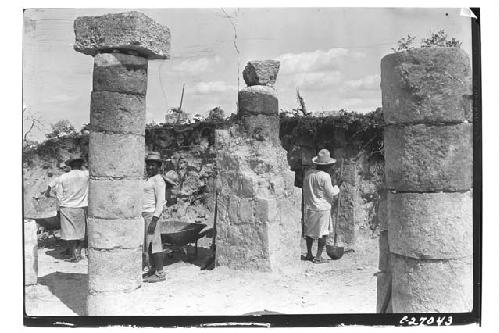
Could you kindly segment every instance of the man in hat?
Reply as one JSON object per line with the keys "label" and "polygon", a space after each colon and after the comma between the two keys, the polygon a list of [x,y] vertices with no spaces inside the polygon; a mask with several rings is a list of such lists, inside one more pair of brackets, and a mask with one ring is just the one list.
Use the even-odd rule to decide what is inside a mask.
{"label": "man in hat", "polygon": [[164,257],[161,239],[160,229],[157,225],[165,204],[165,194],[167,187],[171,187],[177,185],[177,175],[174,171],[170,171],[162,177],[161,172],[162,160],[159,153],[153,152],[146,156],[146,168],[147,178],[144,189],[143,206],[143,210],[142,215],[145,222],[145,238],[143,250],[143,266],[147,267],[148,269],[144,277],[144,282],[153,283],[166,280],[165,272],[163,270],[163,261]]}
{"label": "man in hat", "polygon": [[55,183],[60,210],[61,234],[61,238],[67,242],[71,250],[71,256],[70,262],[79,262],[82,258],[81,251],[85,238],[87,222],[88,194],[88,188],[89,174],[88,170],[81,170],[84,160],[78,155],[70,158],[65,163],[71,170],[56,178]]}
{"label": "man in hat", "polygon": [[[330,157],[330,152],[326,149],[322,149],[312,161],[316,168],[308,171],[305,176],[303,183],[304,207],[304,236],[306,240],[307,250],[306,260],[309,260],[315,263],[322,263],[327,261],[322,258],[322,253],[325,246],[327,238],[332,229],[331,214],[331,204],[334,198],[339,192],[338,186],[332,186],[331,179],[329,172],[337,160]],[[313,257],[312,250],[314,240],[318,240],[317,253]]]}

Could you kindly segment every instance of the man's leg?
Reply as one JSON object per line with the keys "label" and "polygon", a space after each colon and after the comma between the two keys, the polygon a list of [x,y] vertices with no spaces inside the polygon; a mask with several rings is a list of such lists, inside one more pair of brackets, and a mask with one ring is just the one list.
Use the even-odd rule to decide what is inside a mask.
{"label": "man's leg", "polygon": [[314,258],[312,252],[312,248],[314,241],[314,239],[310,237],[306,236],[305,239],[306,239],[306,243],[307,251],[306,260],[312,260]]}
{"label": "man's leg", "polygon": [[322,258],[322,256],[323,250],[326,244],[327,239],[327,235],[324,235],[318,239],[318,244],[316,256],[316,260],[321,260]]}
{"label": "man's leg", "polygon": [[77,252],[76,251],[76,246],[77,240],[67,240],[67,245],[70,250],[70,251],[72,257],[68,260],[73,261],[78,260],[79,257]]}

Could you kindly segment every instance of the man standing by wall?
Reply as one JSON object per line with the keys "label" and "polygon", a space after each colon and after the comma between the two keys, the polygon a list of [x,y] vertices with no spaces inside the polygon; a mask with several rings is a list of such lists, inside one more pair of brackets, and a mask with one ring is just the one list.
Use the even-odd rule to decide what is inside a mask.
{"label": "man standing by wall", "polygon": [[56,179],[55,185],[60,208],[61,235],[61,239],[67,241],[70,248],[72,257],[68,260],[72,262],[77,262],[81,260],[81,250],[85,238],[87,222],[88,194],[88,188],[89,174],[88,170],[81,170],[84,161],[79,155],[70,159],[64,163],[71,168],[71,171],[65,173]]}
{"label": "man standing by wall", "polygon": [[144,189],[143,210],[142,215],[145,222],[145,238],[143,250],[143,256],[144,266],[147,266],[148,270],[145,274],[144,282],[153,283],[163,281],[166,279],[163,269],[163,248],[161,240],[160,228],[157,224],[162,213],[166,202],[165,198],[166,186],[176,186],[176,173],[172,171],[163,176],[160,174],[161,170],[162,162],[160,154],[156,152],[151,152],[146,158],[146,166],[147,178]]}
{"label": "man standing by wall", "polygon": [[[316,168],[307,172],[305,176],[303,185],[304,207],[304,236],[306,240],[307,250],[307,254],[305,259],[319,264],[327,261],[321,257],[328,236],[332,230],[331,213],[331,204],[333,197],[339,193],[338,185],[332,186],[331,178],[328,172],[331,167],[335,164],[336,160],[330,157],[330,152],[323,148],[312,161]],[[318,240],[317,252],[315,258],[312,253],[312,247],[315,239]]]}

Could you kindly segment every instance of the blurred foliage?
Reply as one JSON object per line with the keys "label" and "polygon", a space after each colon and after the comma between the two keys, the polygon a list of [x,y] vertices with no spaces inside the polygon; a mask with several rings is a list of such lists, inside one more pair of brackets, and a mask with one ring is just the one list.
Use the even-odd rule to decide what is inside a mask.
{"label": "blurred foliage", "polygon": [[[439,30],[439,31],[431,33],[430,37],[421,39],[420,48],[441,47],[456,47],[460,48],[463,43],[453,37],[449,40],[447,33],[443,30]],[[416,37],[408,34],[407,37],[404,37],[397,41],[397,48],[390,48],[395,52],[400,52],[409,50],[415,48],[413,44],[416,38]]]}
{"label": "blurred foliage", "polygon": [[[313,142],[318,142],[318,137],[328,135],[333,136],[336,129],[341,128],[345,130],[346,139],[350,144],[355,145],[357,150],[365,152],[370,160],[383,160],[383,128],[384,124],[382,108],[377,108],[375,111],[364,114],[344,110],[340,110],[338,115],[322,117],[317,117],[310,115],[289,117],[282,115],[280,122],[280,139],[285,135],[291,135],[295,137],[303,136],[307,136],[311,137]],[[314,147],[317,149],[321,147]]]}

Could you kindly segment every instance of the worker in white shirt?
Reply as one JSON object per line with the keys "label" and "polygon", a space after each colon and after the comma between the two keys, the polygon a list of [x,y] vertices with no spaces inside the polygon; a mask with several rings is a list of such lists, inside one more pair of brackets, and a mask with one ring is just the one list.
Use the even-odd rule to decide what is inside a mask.
{"label": "worker in white shirt", "polygon": [[[329,172],[337,160],[330,157],[330,152],[326,149],[322,149],[312,161],[316,168],[308,171],[305,176],[303,183],[304,207],[304,236],[306,240],[307,252],[305,259],[317,263],[323,263],[327,261],[321,257],[328,236],[332,230],[331,211],[331,206],[334,196],[338,195],[339,190],[337,185],[332,186],[331,179]],[[314,240],[318,241],[316,256],[313,256],[312,251]]]}
{"label": "worker in white shirt", "polygon": [[74,156],[64,163],[72,169],[68,172],[56,178],[55,182],[56,194],[59,202],[60,210],[61,234],[61,238],[67,242],[71,250],[71,256],[70,262],[77,262],[82,259],[81,252],[85,237],[87,224],[88,194],[88,190],[89,174],[88,170],[81,170],[84,160],[79,156]]}
{"label": "worker in white shirt", "polygon": [[164,256],[160,230],[158,223],[166,202],[165,198],[166,186],[177,186],[177,175],[173,170],[164,176],[161,175],[162,160],[159,153],[153,152],[146,157],[146,166],[147,178],[144,189],[143,206],[142,216],[145,222],[145,238],[143,250],[143,265],[147,270],[144,275],[144,282],[153,283],[166,280],[165,272],[163,270],[163,262]]}

